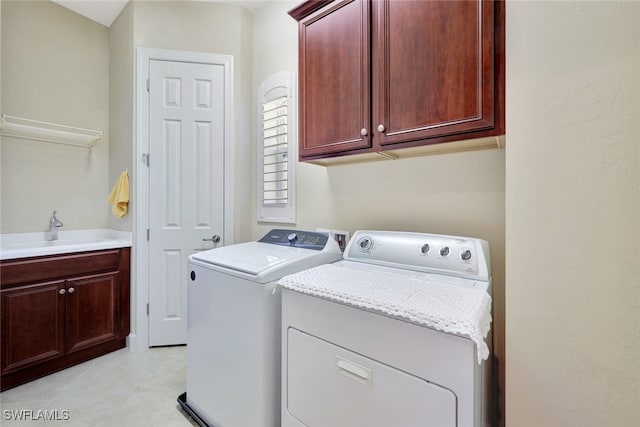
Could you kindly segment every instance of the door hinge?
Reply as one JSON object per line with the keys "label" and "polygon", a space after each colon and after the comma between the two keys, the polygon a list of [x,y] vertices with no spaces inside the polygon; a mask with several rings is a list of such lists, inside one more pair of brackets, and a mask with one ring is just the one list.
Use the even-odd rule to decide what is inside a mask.
{"label": "door hinge", "polygon": [[150,79],[147,79],[146,82],[146,89],[149,93],[150,91]]}
{"label": "door hinge", "polygon": [[150,164],[150,154],[148,153],[143,153],[141,157],[142,159],[142,161],[148,168]]}
{"label": "door hinge", "polygon": [[148,317],[149,315],[149,303],[147,303],[146,306],[146,313]]}
{"label": "door hinge", "polygon": [[150,239],[150,229],[148,229],[150,228],[146,229],[146,238],[148,242]]}

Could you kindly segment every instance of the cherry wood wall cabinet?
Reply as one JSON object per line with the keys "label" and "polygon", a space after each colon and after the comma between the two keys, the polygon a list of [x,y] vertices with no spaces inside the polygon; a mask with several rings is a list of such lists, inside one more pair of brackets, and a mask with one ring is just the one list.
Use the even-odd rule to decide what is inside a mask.
{"label": "cherry wood wall cabinet", "polygon": [[[370,75],[368,71],[370,62],[370,2],[349,0],[332,2],[313,14],[300,16],[299,29],[299,155],[301,159],[351,151],[371,147],[370,129]],[[310,2],[310,6],[318,6],[327,2]]]}
{"label": "cherry wood wall cabinet", "polygon": [[1,351],[0,359],[1,389],[4,390],[59,370],[124,347],[130,328],[129,302],[130,260],[130,248],[86,252],[0,261]]}
{"label": "cherry wood wall cabinet", "polygon": [[504,135],[504,56],[505,46],[504,1],[489,0],[434,1],[425,0],[316,0],[303,3],[288,13],[299,22],[299,145],[300,160],[310,160],[358,153],[377,152],[438,143]]}

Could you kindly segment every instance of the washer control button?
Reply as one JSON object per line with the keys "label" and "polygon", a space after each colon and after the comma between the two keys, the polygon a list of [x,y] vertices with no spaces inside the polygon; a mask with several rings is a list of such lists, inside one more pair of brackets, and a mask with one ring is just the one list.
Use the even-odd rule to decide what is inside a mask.
{"label": "washer control button", "polygon": [[460,258],[465,261],[467,261],[471,259],[472,255],[471,251],[468,249],[464,250],[460,253]]}
{"label": "washer control button", "polygon": [[449,256],[450,252],[450,248],[447,246],[443,246],[445,247],[441,247],[439,252],[441,256],[445,257]]}
{"label": "washer control button", "polygon": [[294,245],[297,240],[298,242],[298,237],[296,233],[290,233],[287,237],[288,240],[291,245]]}
{"label": "washer control button", "polygon": [[421,246],[420,250],[422,254],[427,254],[430,250],[431,249],[429,244],[427,243],[426,243]]}
{"label": "washer control button", "polygon": [[363,252],[369,252],[373,245],[373,240],[369,237],[362,237],[358,242],[359,249]]}

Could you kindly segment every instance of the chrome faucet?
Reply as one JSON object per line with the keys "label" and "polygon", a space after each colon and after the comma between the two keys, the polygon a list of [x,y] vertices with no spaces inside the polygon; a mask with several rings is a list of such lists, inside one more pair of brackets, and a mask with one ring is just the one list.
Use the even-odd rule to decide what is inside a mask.
{"label": "chrome faucet", "polygon": [[49,223],[49,230],[50,234],[49,241],[58,240],[58,228],[63,226],[63,223],[57,219],[56,215],[57,211],[55,210],[54,210],[50,218]]}

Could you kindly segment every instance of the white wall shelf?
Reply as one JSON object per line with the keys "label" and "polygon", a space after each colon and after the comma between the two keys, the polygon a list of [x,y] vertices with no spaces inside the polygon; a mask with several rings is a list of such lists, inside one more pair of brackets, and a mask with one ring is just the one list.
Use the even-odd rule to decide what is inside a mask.
{"label": "white wall shelf", "polygon": [[1,117],[0,131],[0,135],[10,137],[74,146],[82,147],[90,149],[104,136],[104,132],[95,130],[73,127],[51,123],[16,117],[3,114]]}

